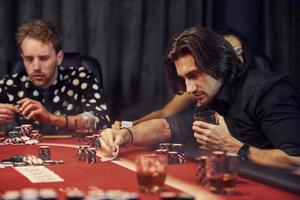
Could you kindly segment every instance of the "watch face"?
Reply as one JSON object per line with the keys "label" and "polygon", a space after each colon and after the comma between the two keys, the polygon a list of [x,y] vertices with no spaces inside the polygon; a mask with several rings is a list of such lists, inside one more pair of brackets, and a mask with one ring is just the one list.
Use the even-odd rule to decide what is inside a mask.
{"label": "watch face", "polygon": [[250,146],[246,144],[244,144],[240,149],[238,153],[239,158],[242,160],[248,160],[248,158],[249,150]]}

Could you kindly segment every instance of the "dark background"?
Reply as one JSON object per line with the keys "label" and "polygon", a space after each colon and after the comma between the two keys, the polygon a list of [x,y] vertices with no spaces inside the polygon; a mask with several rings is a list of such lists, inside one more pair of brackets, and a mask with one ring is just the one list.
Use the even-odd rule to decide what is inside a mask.
{"label": "dark background", "polygon": [[270,57],[273,63],[273,71],[288,75],[298,88],[300,88],[300,53],[299,31],[300,15],[300,0],[294,0],[0,0],[0,77],[7,73],[12,62],[16,59],[18,52],[15,40],[15,35],[17,28],[22,22],[36,18],[42,18],[51,22],[58,26],[64,37],[64,51],[69,52],[78,52],[95,57],[101,62],[104,78],[104,91],[111,110],[113,119],[132,120],[160,107],[170,100],[173,95],[166,82],[163,61],[165,51],[169,41],[174,34],[182,32],[186,28],[197,25],[210,27],[214,29],[225,27],[231,27],[241,32],[247,37],[250,50],[257,53],[263,53]]}

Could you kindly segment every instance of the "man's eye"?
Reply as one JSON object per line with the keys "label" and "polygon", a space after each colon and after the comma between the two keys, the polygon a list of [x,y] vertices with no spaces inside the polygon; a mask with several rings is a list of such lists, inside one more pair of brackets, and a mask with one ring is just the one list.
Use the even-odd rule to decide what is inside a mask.
{"label": "man's eye", "polygon": [[48,57],[40,57],[41,62],[42,61],[44,61],[48,60]]}
{"label": "man's eye", "polygon": [[26,57],[23,59],[27,62],[30,62],[34,59],[30,57]]}
{"label": "man's eye", "polygon": [[190,79],[196,79],[198,77],[199,73],[200,72],[196,72],[189,74],[187,78]]}

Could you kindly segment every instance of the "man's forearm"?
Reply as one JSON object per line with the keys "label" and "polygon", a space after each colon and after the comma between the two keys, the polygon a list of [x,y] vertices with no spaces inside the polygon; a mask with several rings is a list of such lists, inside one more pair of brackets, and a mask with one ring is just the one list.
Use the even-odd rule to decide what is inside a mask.
{"label": "man's forearm", "polygon": [[76,121],[80,121],[82,118],[78,115],[69,116],[59,115],[52,115],[49,123],[54,126],[56,126],[62,129],[69,130],[75,130],[77,128],[76,125]]}
{"label": "man's forearm", "polygon": [[249,150],[249,157],[248,155],[249,160],[255,163],[266,166],[273,167],[277,167],[289,169],[293,169],[299,167],[300,165],[300,157],[295,157],[287,155],[286,153],[281,150],[277,149],[270,149],[266,150],[260,149],[254,147],[250,147]]}
{"label": "man's forearm", "polygon": [[171,138],[171,134],[170,127],[166,120],[164,119],[152,119],[154,120],[149,120],[138,124],[134,127],[130,128],[133,133],[133,142],[134,144],[143,145],[150,145],[162,142],[167,140]]}

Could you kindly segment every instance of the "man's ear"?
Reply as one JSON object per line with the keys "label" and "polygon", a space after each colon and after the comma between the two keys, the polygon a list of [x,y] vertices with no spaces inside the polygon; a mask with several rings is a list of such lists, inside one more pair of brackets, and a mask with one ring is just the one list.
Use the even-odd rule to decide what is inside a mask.
{"label": "man's ear", "polygon": [[57,61],[57,65],[61,65],[62,61],[63,61],[64,53],[61,49],[57,54],[57,59],[56,57]]}

